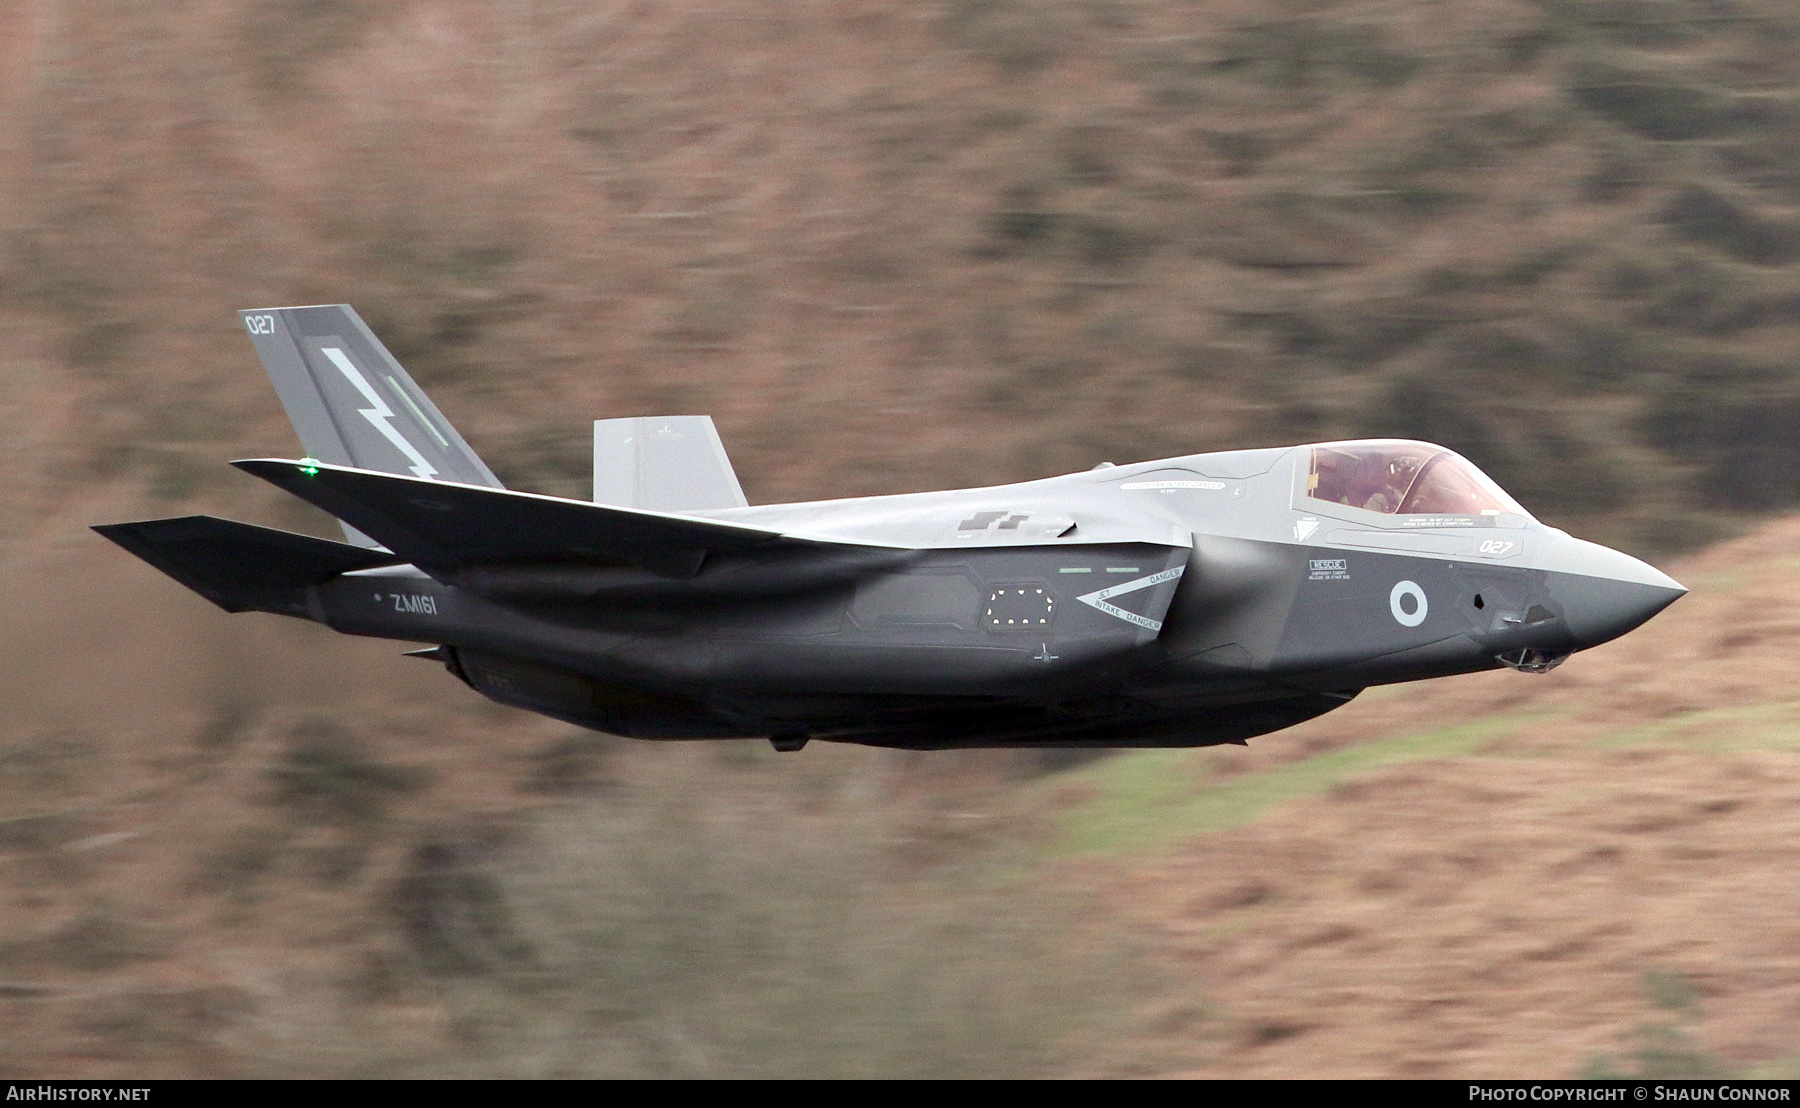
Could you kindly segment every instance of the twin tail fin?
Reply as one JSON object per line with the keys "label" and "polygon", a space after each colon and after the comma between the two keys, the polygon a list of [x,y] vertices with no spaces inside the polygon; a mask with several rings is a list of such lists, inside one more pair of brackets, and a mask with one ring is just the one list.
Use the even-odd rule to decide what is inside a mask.
{"label": "twin tail fin", "polygon": [[[499,489],[504,487],[353,309],[344,304],[245,310],[238,314],[309,457],[332,465]],[[359,546],[377,547],[373,540],[346,524],[346,535]]]}

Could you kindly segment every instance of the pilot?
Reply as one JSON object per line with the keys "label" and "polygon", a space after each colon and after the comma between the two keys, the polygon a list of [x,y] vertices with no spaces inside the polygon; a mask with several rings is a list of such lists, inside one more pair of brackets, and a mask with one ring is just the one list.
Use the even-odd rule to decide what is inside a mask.
{"label": "pilot", "polygon": [[1351,479],[1347,484],[1345,502],[1353,506],[1376,512],[1391,512],[1398,502],[1391,494],[1391,475],[1389,471],[1389,459],[1383,455],[1365,456],[1357,459],[1353,468]]}
{"label": "pilot", "polygon": [[1365,509],[1386,514],[1396,514],[1419,472],[1419,460],[1410,453],[1372,457],[1365,466],[1378,486],[1361,504]]}

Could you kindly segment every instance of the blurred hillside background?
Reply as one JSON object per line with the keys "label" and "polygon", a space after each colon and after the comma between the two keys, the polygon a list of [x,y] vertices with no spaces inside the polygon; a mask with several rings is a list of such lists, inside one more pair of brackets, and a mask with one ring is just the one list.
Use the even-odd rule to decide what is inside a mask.
{"label": "blurred hillside background", "polygon": [[[1782,1072],[1800,1052],[1800,929],[1790,828],[1800,812],[1792,512],[1800,497],[1800,10],[1783,0],[797,0],[697,3],[595,0],[0,0],[0,930],[0,1073],[19,1076],[292,1074],[1507,1075]],[[263,616],[226,617],[85,531],[92,522],[203,512],[331,535],[330,522],[222,464],[296,449],[235,308],[350,301],[512,487],[586,498],[593,417],[711,412],[754,503],[990,483],[1193,451],[1389,433],[1444,442],[1480,463],[1545,520],[1672,567],[1696,593],[1637,635],[1538,680],[1508,673],[1373,693],[1336,715],[1236,750],[1127,755],[1073,765],[1029,755],[630,744],[496,708],[393,648]]]}

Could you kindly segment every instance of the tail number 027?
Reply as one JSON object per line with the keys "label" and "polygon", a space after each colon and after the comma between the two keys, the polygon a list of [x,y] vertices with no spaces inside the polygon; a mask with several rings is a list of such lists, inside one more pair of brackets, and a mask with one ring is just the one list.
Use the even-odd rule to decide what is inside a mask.
{"label": "tail number 027", "polygon": [[275,331],[275,319],[273,315],[262,314],[244,316],[246,327],[251,335],[273,335]]}

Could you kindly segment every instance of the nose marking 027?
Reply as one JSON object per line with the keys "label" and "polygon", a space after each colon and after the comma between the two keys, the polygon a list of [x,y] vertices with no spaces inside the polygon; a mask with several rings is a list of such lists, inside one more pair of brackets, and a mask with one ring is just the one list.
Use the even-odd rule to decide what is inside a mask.
{"label": "nose marking 027", "polygon": [[[1394,619],[1404,627],[1418,627],[1425,619],[1428,613],[1428,601],[1424,590],[1414,581],[1404,580],[1397,583],[1390,592],[1390,610]],[[1414,610],[1408,613],[1403,605],[1403,600],[1410,597],[1414,602]]]}

